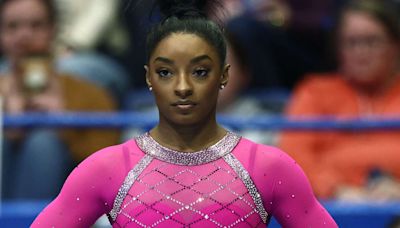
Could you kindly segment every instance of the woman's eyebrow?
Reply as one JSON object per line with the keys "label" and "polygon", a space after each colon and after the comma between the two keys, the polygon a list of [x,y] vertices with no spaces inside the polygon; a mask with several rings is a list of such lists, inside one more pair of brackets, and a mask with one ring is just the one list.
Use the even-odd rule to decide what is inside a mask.
{"label": "woman's eyebrow", "polygon": [[162,62],[169,64],[172,64],[170,65],[174,64],[174,61],[165,57],[158,57],[156,58],[155,58],[153,62],[159,61]]}
{"label": "woman's eyebrow", "polygon": [[[192,64],[197,63],[201,61],[206,59],[212,61],[212,58],[210,56],[206,55],[202,55],[198,56],[190,60],[191,65]],[[164,57],[158,56],[160,57],[156,57],[153,62],[157,62],[157,61],[169,64],[174,64],[174,61],[165,57]]]}
{"label": "woman's eyebrow", "polygon": [[207,59],[211,61],[213,61],[211,57],[205,54],[206,55],[201,55],[196,57],[192,59],[191,60],[190,62],[191,64],[199,62],[205,59]]}

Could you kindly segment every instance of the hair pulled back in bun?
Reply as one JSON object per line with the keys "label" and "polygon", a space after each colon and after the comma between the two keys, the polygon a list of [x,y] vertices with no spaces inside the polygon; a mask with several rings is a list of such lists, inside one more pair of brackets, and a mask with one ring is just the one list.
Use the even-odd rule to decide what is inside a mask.
{"label": "hair pulled back in bun", "polygon": [[207,11],[212,10],[211,7],[217,6],[219,2],[218,0],[157,0],[156,2],[163,17],[161,22],[155,25],[150,31],[147,37],[146,48],[148,61],[159,42],[168,36],[173,33],[185,33],[197,35],[207,41],[212,46],[215,48],[220,58],[221,66],[225,65],[226,57],[226,41],[222,29],[214,22],[208,19],[207,18]]}
{"label": "hair pulled back in bun", "polygon": [[208,1],[206,0],[158,0],[158,3],[161,14],[164,16],[164,19],[167,19],[171,17],[175,17],[180,19],[187,18],[206,18],[207,16],[207,11]]}

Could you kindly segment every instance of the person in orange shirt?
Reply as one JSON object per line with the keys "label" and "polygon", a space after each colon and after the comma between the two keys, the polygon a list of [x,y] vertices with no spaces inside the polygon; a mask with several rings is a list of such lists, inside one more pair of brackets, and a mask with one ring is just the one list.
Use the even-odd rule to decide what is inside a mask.
{"label": "person in orange shirt", "polygon": [[[325,115],[343,118],[368,118],[369,116],[396,117],[400,116],[400,78],[398,72],[400,28],[396,11],[384,1],[365,0],[351,2],[346,5],[341,12],[337,26],[337,43],[338,71],[334,73],[308,75],[303,82],[298,85],[287,107],[286,114],[290,117]],[[316,193],[320,197],[342,197],[353,196],[357,197],[400,198],[400,139],[400,131],[390,130],[360,131],[332,131],[326,132],[304,131],[285,131],[280,136],[279,146],[286,151],[302,166],[310,180]],[[384,175],[386,181],[380,181],[378,186],[371,187],[371,174],[376,171]]]}

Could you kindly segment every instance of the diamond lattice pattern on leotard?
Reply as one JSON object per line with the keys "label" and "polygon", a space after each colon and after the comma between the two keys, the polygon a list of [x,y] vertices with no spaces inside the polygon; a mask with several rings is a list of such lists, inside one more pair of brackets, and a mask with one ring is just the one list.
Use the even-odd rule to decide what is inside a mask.
{"label": "diamond lattice pattern on leotard", "polygon": [[166,163],[156,159],[154,159],[144,171],[140,175],[131,188],[124,200],[114,225],[124,227],[128,226],[151,227],[155,227],[159,225],[173,227],[232,227],[238,225],[241,227],[265,227],[258,214],[252,198],[241,180],[228,164],[223,159],[219,159],[213,162],[197,166],[183,166]]}

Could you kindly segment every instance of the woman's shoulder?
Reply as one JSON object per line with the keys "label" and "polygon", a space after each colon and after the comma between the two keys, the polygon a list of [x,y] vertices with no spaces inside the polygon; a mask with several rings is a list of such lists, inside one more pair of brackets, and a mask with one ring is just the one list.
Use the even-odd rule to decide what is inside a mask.
{"label": "woman's shoulder", "polygon": [[[321,206],[315,198],[313,194],[311,186],[308,181],[306,176],[297,163],[288,155],[283,151],[278,148],[253,142],[247,139],[242,139],[241,142],[243,151],[238,152],[242,158],[248,158],[244,164],[262,198],[263,204],[267,212],[273,215],[283,227],[292,227],[305,226],[306,224],[319,224],[315,226],[320,227],[323,222],[331,227],[337,227],[329,215]],[[292,219],[288,220],[288,210],[291,218]],[[305,216],[304,211],[307,212]]]}
{"label": "woman's shoulder", "polygon": [[250,171],[253,170],[258,172],[269,173],[271,174],[276,172],[276,170],[288,170],[297,169],[299,165],[296,162],[293,158],[292,158],[285,152],[279,148],[274,146],[257,143],[243,137],[233,152],[234,156],[241,162],[246,169]]}
{"label": "woman's shoulder", "polygon": [[275,160],[279,158],[288,157],[288,155],[283,151],[277,147],[270,145],[263,144],[255,142],[249,139],[242,137],[239,143],[235,149],[235,156],[244,157],[257,157],[258,159]]}
{"label": "woman's shoulder", "polygon": [[[290,182],[294,176],[304,179],[305,176],[302,174],[301,169],[297,163],[287,154],[285,152],[274,146],[257,143],[243,137],[233,152],[234,155],[240,162],[247,171],[262,196],[264,202],[272,202],[274,198],[274,191],[272,191],[279,182],[283,180]],[[272,205],[268,204],[266,206],[267,211],[273,211]]]}
{"label": "woman's shoulder", "polygon": [[84,196],[90,188],[82,191],[79,186],[107,186],[107,188],[99,187],[102,190],[97,193],[110,204],[114,199],[119,189],[130,170],[137,164],[144,155],[137,147],[134,139],[127,140],[128,141],[118,145],[107,147],[96,152],[81,162],[70,174],[63,188],[66,192],[81,192]]}
{"label": "woman's shoulder", "polygon": [[237,158],[242,164],[249,172],[252,177],[256,179],[264,179],[265,177],[269,177],[263,181],[267,182],[270,180],[278,178],[281,179],[301,175],[299,176],[305,177],[304,173],[298,163],[284,151],[274,146],[266,145],[254,142],[246,138],[242,138],[234,154]]}
{"label": "woman's shoulder", "polygon": [[129,172],[134,166],[145,154],[137,147],[135,139],[130,139],[120,144],[111,146],[102,149],[94,153],[87,158],[80,164],[77,166],[84,166],[93,168],[103,172],[108,172],[115,173],[118,169],[123,173]]}

